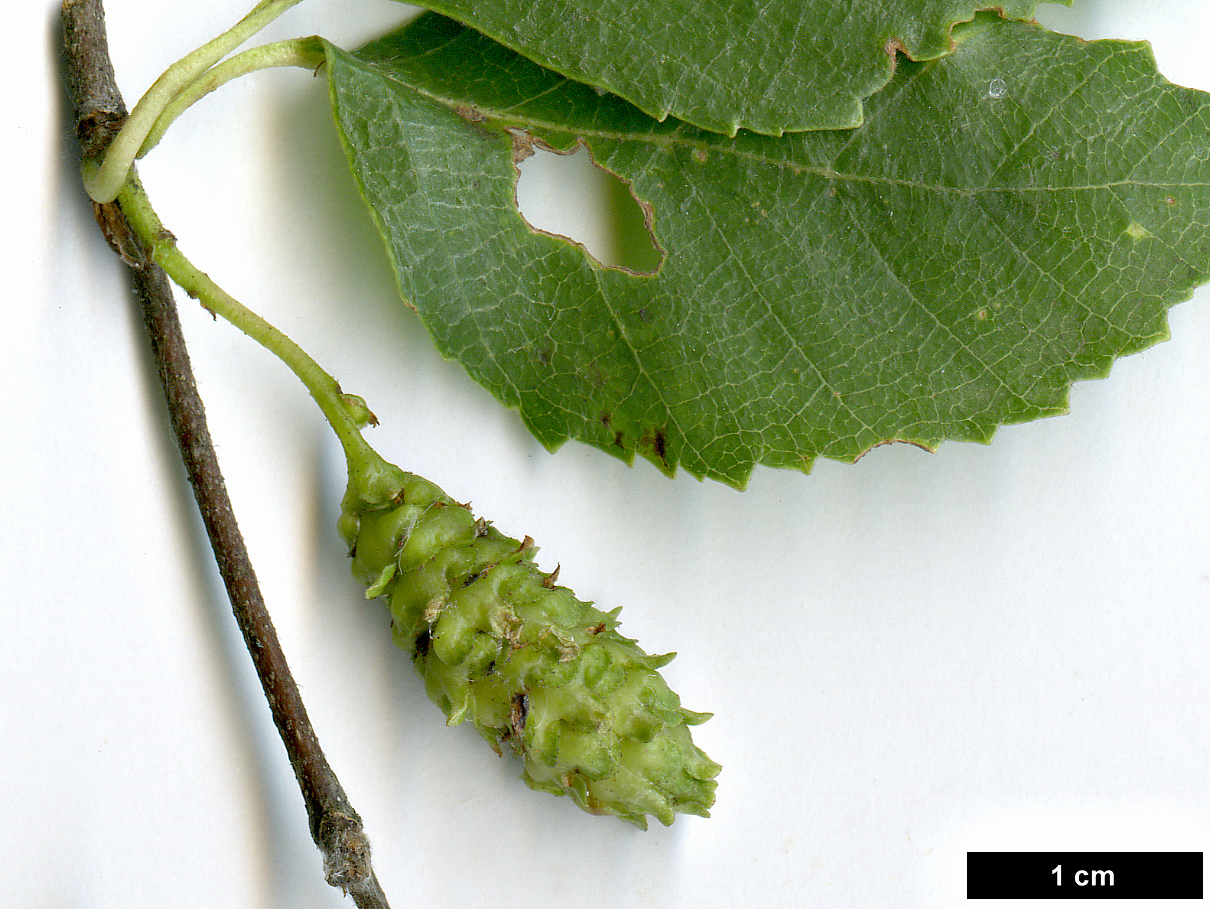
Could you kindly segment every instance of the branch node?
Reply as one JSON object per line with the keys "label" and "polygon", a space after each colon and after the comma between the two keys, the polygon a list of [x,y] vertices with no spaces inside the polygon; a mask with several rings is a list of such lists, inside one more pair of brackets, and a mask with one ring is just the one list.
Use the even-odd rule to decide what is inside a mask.
{"label": "branch node", "polygon": [[362,828],[360,819],[356,814],[337,810],[326,813],[320,823],[317,840],[325,855],[324,866],[326,880],[332,887],[338,887],[345,893],[364,885],[372,873],[370,861],[370,846]]}

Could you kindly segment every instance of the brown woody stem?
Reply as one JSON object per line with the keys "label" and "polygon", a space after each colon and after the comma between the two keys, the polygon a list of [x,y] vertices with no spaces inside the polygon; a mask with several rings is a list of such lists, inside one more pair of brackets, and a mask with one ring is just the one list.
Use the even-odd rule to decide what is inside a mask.
{"label": "brown woody stem", "polygon": [[[370,850],[360,819],[329,764],[312,727],[267,610],[229,500],[205,420],[168,278],[148,257],[115,203],[96,206],[98,220],[110,241],[131,268],[176,437],[233,611],[260,679],[264,693],[295,772],[307,810],[312,837],[323,854],[327,881],[350,894],[360,909],[387,909],[388,905],[370,864]],[[84,160],[99,159],[128,114],[115,82],[109,55],[101,0],[64,0],[63,11],[67,79]]]}

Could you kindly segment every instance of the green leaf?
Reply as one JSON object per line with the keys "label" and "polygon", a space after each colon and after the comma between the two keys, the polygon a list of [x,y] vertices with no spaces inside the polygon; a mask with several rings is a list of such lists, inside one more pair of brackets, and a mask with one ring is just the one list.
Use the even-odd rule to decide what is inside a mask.
{"label": "green leaf", "polygon": [[[988,4],[967,0],[866,0],[842,3],[826,0],[595,0],[591,3],[554,0],[437,0],[420,5],[452,17],[544,66],[573,79],[615,93],[661,121],[669,115],[706,129],[734,136],[739,127],[774,136],[791,131],[856,127],[862,120],[862,102],[891,80],[897,50],[916,60],[932,60],[950,51],[950,30],[955,23],[969,20]],[[995,5],[1012,18],[1031,19],[1039,0],[1001,0]]]}
{"label": "green leaf", "polygon": [[[353,170],[385,239],[404,299],[414,303],[443,354],[457,359],[551,448],[574,437],[631,460],[636,450],[670,474],[677,468],[742,486],[756,463],[807,470],[818,455],[849,462],[882,442],[905,441],[931,448],[944,439],[989,441],[998,425],[1066,411],[1070,382],[1107,374],[1114,358],[1166,338],[1166,309],[1210,276],[1210,107],[1207,96],[1159,78],[1145,44],[1083,41],[988,15],[956,30],[956,52],[929,64],[901,63],[891,86],[872,98],[861,130],[727,138],[673,121],[658,123],[618,99],[554,75],[451,21],[431,16],[353,56],[330,47],[331,100]],[[598,163],[625,179],[651,212],[653,234],[666,256],[656,275],[643,276],[600,266],[571,242],[532,230],[516,210],[514,161],[532,140],[566,151],[583,142]]]}

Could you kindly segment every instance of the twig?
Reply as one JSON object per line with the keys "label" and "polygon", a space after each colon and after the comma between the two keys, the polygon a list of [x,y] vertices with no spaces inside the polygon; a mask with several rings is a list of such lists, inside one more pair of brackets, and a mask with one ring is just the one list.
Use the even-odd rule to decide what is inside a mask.
{"label": "twig", "polygon": [[[203,406],[197,392],[170,285],[165,273],[147,258],[117,205],[96,205],[98,220],[110,241],[131,268],[178,443],[211,544],[237,620],[296,775],[307,810],[312,837],[323,854],[326,881],[350,894],[360,909],[389,909],[371,866],[369,845],[360,820],[320,747],[269,616],[231,506],[207,428]],[[115,81],[109,55],[101,0],[64,0],[63,11],[67,78],[84,159],[94,159],[101,155],[128,115]]]}

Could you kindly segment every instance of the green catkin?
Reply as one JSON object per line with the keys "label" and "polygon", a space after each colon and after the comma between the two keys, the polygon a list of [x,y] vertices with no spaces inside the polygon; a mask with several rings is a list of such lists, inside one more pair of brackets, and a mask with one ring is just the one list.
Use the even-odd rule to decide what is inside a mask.
{"label": "green catkin", "polygon": [[507,746],[523,760],[523,779],[531,788],[568,796],[587,812],[617,816],[646,829],[648,814],[668,826],[677,812],[708,817],[719,767],[694,745],[688,728],[710,716],[685,710],[658,671],[673,655],[651,656],[617,632],[617,611],[604,613],[581,601],[535,565],[533,541],[508,538],[423,478],[391,468],[377,473],[370,484],[351,478],[340,527],[352,555],[354,576],[367,587],[367,597],[382,596],[390,607],[395,642],[412,656],[431,700],[446,713],[450,725],[469,720],[498,753]]}

